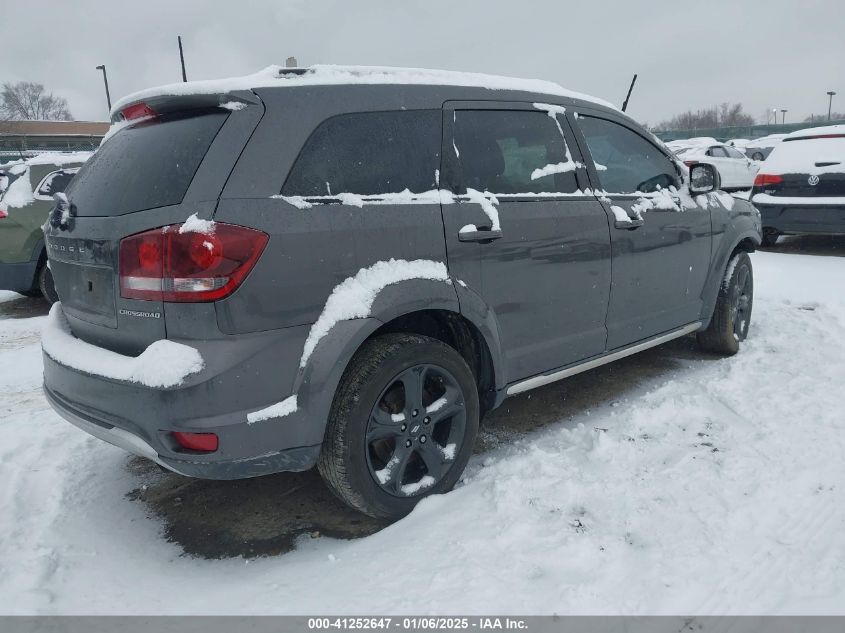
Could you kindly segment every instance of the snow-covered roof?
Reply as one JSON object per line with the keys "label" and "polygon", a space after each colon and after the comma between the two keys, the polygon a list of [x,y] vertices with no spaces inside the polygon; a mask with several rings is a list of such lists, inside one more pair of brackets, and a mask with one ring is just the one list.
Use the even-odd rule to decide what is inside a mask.
{"label": "snow-covered roof", "polygon": [[217,94],[263,87],[369,84],[440,85],[488,88],[492,90],[512,90],[554,95],[590,101],[607,107],[616,108],[613,104],[601,99],[565,89],[554,82],[532,79],[522,79],[486,74],[413,68],[365,66],[314,65],[304,69],[290,69],[273,64],[254,74],[232,78],[175,83],[139,91],[122,98],[113,105],[112,115],[129,104],[154,97],[202,94]]}
{"label": "snow-covered roof", "polygon": [[819,136],[837,134],[845,134],[845,125],[839,125],[823,126],[803,129],[795,131],[785,135],[785,139],[801,137]]}

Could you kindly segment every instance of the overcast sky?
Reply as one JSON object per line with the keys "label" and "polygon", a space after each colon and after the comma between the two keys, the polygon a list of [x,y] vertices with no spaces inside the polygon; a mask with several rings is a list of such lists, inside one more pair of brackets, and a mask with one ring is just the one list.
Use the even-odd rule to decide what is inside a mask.
{"label": "overcast sky", "polygon": [[621,104],[633,73],[640,74],[628,110],[635,119],[654,124],[688,108],[698,109],[726,101],[741,102],[756,119],[773,107],[788,108],[787,123],[827,110],[827,90],[835,90],[834,110],[845,110],[845,3],[841,0],[711,0],[704,2],[677,0],[589,0],[569,3],[564,0],[217,0],[150,0],[127,4],[89,0],[40,2],[0,0],[0,82],[35,81],[67,99],[75,119],[106,120],[107,112],[99,64],[107,65],[113,101],[131,91],[181,80],[176,35],[183,35],[188,79],[216,78],[250,73],[295,54],[301,65],[320,63],[411,66],[475,71],[544,79]]}

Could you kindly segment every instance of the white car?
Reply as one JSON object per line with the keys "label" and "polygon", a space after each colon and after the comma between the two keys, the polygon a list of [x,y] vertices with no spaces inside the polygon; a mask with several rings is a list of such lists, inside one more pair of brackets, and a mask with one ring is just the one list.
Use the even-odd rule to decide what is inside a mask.
{"label": "white car", "polygon": [[698,163],[712,164],[720,173],[722,189],[751,189],[760,166],[759,162],[750,160],[745,154],[735,148],[722,144],[697,145],[677,150],[676,155],[688,166]]}
{"label": "white car", "polygon": [[787,134],[773,134],[748,141],[743,149],[748,156],[754,160],[761,161],[765,160],[776,146],[780,143]]}

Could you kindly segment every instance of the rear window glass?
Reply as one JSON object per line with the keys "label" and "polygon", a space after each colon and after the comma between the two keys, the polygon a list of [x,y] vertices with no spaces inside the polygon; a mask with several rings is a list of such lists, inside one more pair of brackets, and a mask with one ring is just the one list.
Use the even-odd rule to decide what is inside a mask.
{"label": "rear window glass", "polygon": [[144,121],[119,131],[104,143],[87,162],[72,181],[67,192],[82,216],[110,216],[181,203],[197,169],[229,112],[215,111],[210,112],[192,112],[162,116],[150,121]]}
{"label": "rear window glass", "polygon": [[439,167],[439,152],[441,137],[441,111],[415,111],[411,110],[345,114],[328,119],[315,130],[304,146],[283,188],[283,195],[308,197],[337,195],[343,193],[370,195],[401,192],[406,189],[416,194],[436,188],[436,171]]}

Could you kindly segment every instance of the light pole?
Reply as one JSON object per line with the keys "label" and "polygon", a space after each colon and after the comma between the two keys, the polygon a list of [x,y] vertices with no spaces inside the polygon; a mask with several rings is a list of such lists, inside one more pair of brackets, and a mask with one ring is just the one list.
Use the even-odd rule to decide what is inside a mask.
{"label": "light pole", "polygon": [[788,110],[786,109],[781,109],[782,117],[782,124],[785,124],[785,115]]}
{"label": "light pole", "polygon": [[106,69],[105,65],[98,65],[95,69],[101,70],[103,75],[109,113],[110,113],[111,109],[111,105],[109,89]]}
{"label": "light pole", "polygon": [[777,108],[773,108],[772,110],[773,116],[774,121],[773,121],[776,126],[777,122]]}
{"label": "light pole", "polygon": [[826,93],[829,97],[828,122],[829,121],[831,120],[832,100],[832,97],[836,95],[836,91],[829,91]]}

